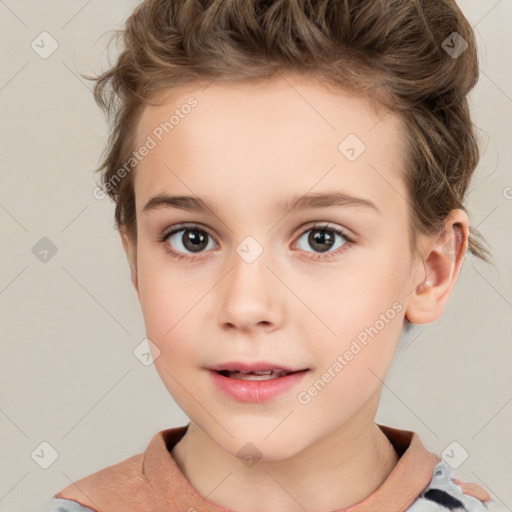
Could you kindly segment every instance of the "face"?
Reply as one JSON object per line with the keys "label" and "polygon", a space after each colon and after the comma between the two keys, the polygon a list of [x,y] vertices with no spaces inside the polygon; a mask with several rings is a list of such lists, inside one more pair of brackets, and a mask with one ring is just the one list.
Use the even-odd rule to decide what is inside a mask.
{"label": "face", "polygon": [[[403,152],[399,118],[374,111],[368,102],[349,93],[329,92],[302,78],[289,76],[288,82],[280,78],[255,85],[214,84],[175,90],[164,105],[145,108],[137,130],[137,149],[145,144],[149,149],[134,172],[137,220],[136,272],[135,279],[148,337],[158,349],[155,365],[167,389],[190,419],[221,447],[234,456],[250,440],[267,460],[290,457],[362,414],[379,392],[398,343],[413,281],[411,255],[409,251],[407,192],[400,176]],[[265,362],[303,372],[259,382],[222,376],[207,368],[229,362]],[[195,200],[162,200],[162,196],[192,196]]]}

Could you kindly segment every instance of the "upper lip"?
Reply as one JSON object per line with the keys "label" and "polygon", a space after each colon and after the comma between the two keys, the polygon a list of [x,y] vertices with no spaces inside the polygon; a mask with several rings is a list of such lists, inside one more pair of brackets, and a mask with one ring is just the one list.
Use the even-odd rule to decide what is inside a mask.
{"label": "upper lip", "polygon": [[208,366],[208,370],[219,371],[225,370],[232,371],[252,372],[272,370],[291,372],[295,372],[308,369],[306,368],[294,368],[275,363],[263,361],[246,362],[236,361],[221,363],[216,365]]}

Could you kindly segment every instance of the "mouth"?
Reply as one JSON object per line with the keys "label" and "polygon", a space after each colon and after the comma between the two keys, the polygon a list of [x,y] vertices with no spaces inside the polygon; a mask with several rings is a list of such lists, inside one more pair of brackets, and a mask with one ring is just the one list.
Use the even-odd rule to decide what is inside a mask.
{"label": "mouth", "polygon": [[210,366],[206,369],[216,372],[225,377],[234,379],[247,380],[267,380],[281,378],[297,372],[306,371],[310,368],[302,368],[299,366],[292,367],[266,361],[256,361],[250,362],[236,361],[232,361]]}
{"label": "mouth", "polygon": [[302,370],[292,371],[277,370],[255,371],[242,371],[234,370],[236,371],[225,370],[215,371],[225,377],[233,379],[261,381],[266,380],[270,380],[285,377],[294,373],[303,372],[308,370],[306,369]]}
{"label": "mouth", "polygon": [[234,362],[207,368],[217,389],[230,398],[240,402],[265,402],[289,391],[300,383],[311,368],[296,369],[269,363],[246,363]]}

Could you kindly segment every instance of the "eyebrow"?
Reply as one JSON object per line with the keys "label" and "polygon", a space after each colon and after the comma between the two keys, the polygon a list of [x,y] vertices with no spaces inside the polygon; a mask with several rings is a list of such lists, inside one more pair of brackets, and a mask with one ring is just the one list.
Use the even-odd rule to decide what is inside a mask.
{"label": "eyebrow", "polygon": [[[338,206],[361,207],[371,211],[381,214],[380,210],[373,202],[368,199],[353,196],[342,192],[328,192],[326,193],[316,193],[300,196],[293,196],[278,202],[275,206],[275,213],[279,214],[285,211],[291,212],[306,209],[318,209]],[[186,211],[208,213],[218,215],[217,209],[208,200],[193,196],[187,196],[179,195],[173,196],[165,194],[159,194],[149,200],[143,208],[142,212],[147,212],[164,208],[181,209]]]}

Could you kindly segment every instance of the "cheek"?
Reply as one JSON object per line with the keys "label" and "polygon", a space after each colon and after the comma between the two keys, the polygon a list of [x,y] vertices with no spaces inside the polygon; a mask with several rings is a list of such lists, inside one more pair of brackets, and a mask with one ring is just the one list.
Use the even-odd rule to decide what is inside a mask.
{"label": "cheek", "polygon": [[144,319],[147,337],[157,346],[159,351],[158,356],[154,361],[154,366],[166,388],[180,406],[185,410],[191,393],[195,396],[198,392],[191,372],[191,368],[200,366],[201,344],[204,340],[199,331],[197,319],[203,314],[199,300],[202,294],[196,294],[191,291],[193,284],[183,280],[179,281],[172,275],[167,275],[165,271],[160,272],[156,266],[151,266],[141,272],[139,285],[141,306]]}
{"label": "cheek", "polygon": [[[308,305],[321,318],[322,323],[309,314],[310,320],[303,326],[310,339],[316,339],[315,350],[319,363],[318,372],[329,371],[337,377],[332,381],[349,388],[351,393],[358,393],[372,383],[378,384],[377,376],[383,379],[391,363],[401,334],[405,309],[403,302],[400,283],[404,281],[404,269],[408,264],[390,251],[389,256],[376,258],[351,266],[350,272],[343,270],[333,274],[332,279],[326,280],[321,293],[318,287],[309,292]],[[337,361],[340,355],[343,362]],[[328,380],[330,376],[326,375],[324,379]],[[331,388],[337,388],[335,383]]]}
{"label": "cheek", "polygon": [[147,336],[158,348],[159,354],[154,363],[156,369],[169,392],[182,407],[186,407],[186,400],[191,398],[189,393],[200,395],[200,382],[196,380],[196,374],[190,371],[201,367],[216,359],[216,353],[208,352],[217,348],[212,342],[216,336],[214,330],[216,315],[215,308],[208,293],[217,280],[212,277],[212,273],[207,271],[192,274],[166,261],[165,257],[140,251],[138,271],[140,300]]}
{"label": "cheek", "polygon": [[139,293],[140,302],[148,338],[157,345],[165,359],[173,360],[168,355],[171,350],[176,355],[192,348],[190,344],[197,339],[194,331],[197,327],[201,296],[205,293],[204,287],[197,280],[188,278],[182,271],[176,271],[159,256],[146,256],[142,250],[139,254],[138,267]]}
{"label": "cheek", "polygon": [[[305,383],[298,398],[299,403],[309,405],[308,410],[328,411],[336,421],[344,421],[350,417],[380,389],[393,359],[402,328],[402,316],[400,303],[396,302],[390,308],[384,309],[382,315],[371,313],[361,307],[340,313],[338,323],[334,324],[337,335],[333,341],[324,340],[316,346],[317,368],[309,382]],[[375,312],[381,310],[372,306]]]}
{"label": "cheek", "polygon": [[304,316],[311,325],[314,321],[316,329],[325,335],[326,341],[345,340],[353,338],[366,327],[375,324],[383,314],[389,313],[389,317],[395,318],[397,311],[396,302],[402,302],[404,284],[407,277],[403,270],[407,268],[407,262],[400,259],[400,256],[390,252],[388,257],[378,256],[365,259],[351,260],[350,266],[333,269],[329,276],[324,275],[313,287],[310,279],[303,278],[296,280],[294,291],[300,296],[304,296],[304,301],[313,313]]}

